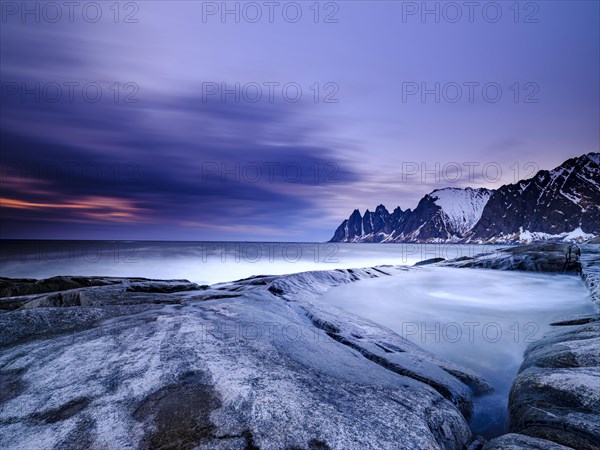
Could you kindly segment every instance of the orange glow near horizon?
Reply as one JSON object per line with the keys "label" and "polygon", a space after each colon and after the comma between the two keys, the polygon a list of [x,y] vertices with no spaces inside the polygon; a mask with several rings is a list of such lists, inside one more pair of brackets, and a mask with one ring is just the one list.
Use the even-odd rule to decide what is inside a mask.
{"label": "orange glow near horizon", "polygon": [[83,197],[85,198],[64,202],[66,203],[33,202],[7,198],[0,198],[0,207],[19,209],[50,209],[81,210],[81,215],[92,218],[109,220],[136,219],[137,214],[143,210],[135,206],[126,200],[109,197]]}

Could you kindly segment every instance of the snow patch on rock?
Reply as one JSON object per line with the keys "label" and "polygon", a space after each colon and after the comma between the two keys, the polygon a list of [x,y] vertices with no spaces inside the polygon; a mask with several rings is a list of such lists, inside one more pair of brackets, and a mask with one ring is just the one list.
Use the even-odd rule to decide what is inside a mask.
{"label": "snow patch on rock", "polygon": [[493,191],[486,189],[479,189],[467,188],[463,189],[453,188],[447,188],[433,191],[430,195],[435,201],[435,204],[441,207],[443,212],[449,223],[454,231],[464,234],[475,226],[480,219],[485,207],[493,193]]}

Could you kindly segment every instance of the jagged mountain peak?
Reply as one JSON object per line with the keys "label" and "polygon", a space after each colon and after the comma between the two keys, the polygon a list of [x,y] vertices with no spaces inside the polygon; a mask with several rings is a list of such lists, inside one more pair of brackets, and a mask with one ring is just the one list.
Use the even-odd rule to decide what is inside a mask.
{"label": "jagged mountain peak", "polygon": [[450,187],[435,190],[423,197],[414,210],[396,207],[391,215],[381,203],[374,212],[366,211],[364,217],[356,210],[336,231],[332,241],[337,242],[518,242],[537,240],[578,240],[600,235],[600,153],[593,152],[575,158],[571,158],[552,170],[540,170],[532,178],[503,186],[495,190],[468,187],[464,188]]}
{"label": "jagged mountain peak", "polygon": [[477,192],[492,191],[492,190],[485,188],[460,187],[444,187],[446,188],[441,188],[435,189],[428,195],[431,195],[440,192]]}
{"label": "jagged mountain peak", "polygon": [[598,165],[600,165],[600,153],[596,152],[591,152],[586,155],[585,156],[591,161]]}
{"label": "jagged mountain peak", "polygon": [[473,229],[469,236],[473,241],[496,242],[527,242],[541,240],[574,240],[600,235],[600,166],[597,162],[600,158],[599,153],[591,153],[575,158],[571,158],[552,170],[541,170],[532,178],[513,185],[506,185],[499,188],[488,203],[481,219]]}
{"label": "jagged mountain peak", "polygon": [[458,188],[448,188],[435,190],[428,196],[433,199],[435,204],[441,208],[454,233],[463,235],[471,229],[480,219],[484,209],[487,203],[494,191],[484,188],[474,189],[469,187],[464,189]]}

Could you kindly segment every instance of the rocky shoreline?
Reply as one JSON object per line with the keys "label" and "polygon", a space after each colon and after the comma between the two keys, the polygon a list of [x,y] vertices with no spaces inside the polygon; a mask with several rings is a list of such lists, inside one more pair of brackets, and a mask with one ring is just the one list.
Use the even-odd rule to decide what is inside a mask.
{"label": "rocky shoreline", "polygon": [[[556,329],[528,347],[518,374],[513,383],[509,399],[510,434],[492,440],[484,445],[483,450],[534,449],[565,449],[596,450],[600,441],[600,314],[570,317],[552,324]],[[456,267],[479,267],[506,270],[517,270],[568,273],[579,272],[589,290],[591,300],[600,307],[599,283],[600,245],[583,245],[575,247],[565,244],[537,244],[505,249],[495,254],[440,263]]]}
{"label": "rocky shoreline", "polygon": [[[395,448],[428,449],[591,448],[600,438],[600,344],[600,322],[596,316],[567,318],[556,325],[557,330],[529,347],[510,396],[511,433],[486,443],[472,434],[468,426],[473,396],[490,391],[488,382],[472,371],[426,352],[383,326],[318,303],[319,296],[329,288],[363,279],[393,276],[406,267],[387,267],[309,272],[283,276],[261,276],[205,287],[183,280],[162,281],[139,278],[57,277],[45,280],[0,278],[0,448],[145,448],[336,449]],[[484,267],[504,270],[581,271],[586,284],[597,298],[597,245],[570,254],[562,244],[512,248],[494,255],[433,263],[458,267]]]}
{"label": "rocky shoreline", "polygon": [[472,393],[489,390],[489,385],[474,372],[428,353],[380,325],[323,307],[313,300],[328,288],[360,279],[388,276],[396,268],[309,272],[281,277],[257,277],[207,287],[187,282],[135,279],[60,277],[47,280],[2,280],[4,292],[23,294],[0,299],[0,382],[3,388],[0,400],[0,448],[175,448],[308,449],[396,447],[399,442],[408,448],[463,449],[473,441],[467,419],[472,411]]}
{"label": "rocky shoreline", "polygon": [[582,250],[582,253],[580,257],[581,271],[581,275],[590,293],[592,301],[600,308],[600,243],[598,244],[586,244],[579,246]]}

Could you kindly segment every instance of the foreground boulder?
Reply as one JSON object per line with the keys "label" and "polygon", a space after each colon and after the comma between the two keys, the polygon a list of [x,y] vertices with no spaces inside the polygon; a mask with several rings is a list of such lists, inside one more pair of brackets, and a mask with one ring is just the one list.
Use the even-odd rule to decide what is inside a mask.
{"label": "foreground boulder", "polygon": [[482,450],[574,450],[570,447],[567,447],[550,441],[513,433],[511,433],[489,441],[489,442],[484,445]]}
{"label": "foreground boulder", "polygon": [[[88,290],[83,288],[104,286],[109,288],[116,285],[125,286],[128,292],[167,293],[204,289],[208,286],[199,286],[186,280],[155,280],[143,278],[95,277],[69,276],[58,276],[41,280],[29,279],[13,279],[0,277],[0,310],[15,310],[23,307],[56,306],[60,307],[79,306],[92,306],[81,301],[84,295],[89,294],[90,298],[103,290]],[[102,302],[102,297],[96,295],[96,300]],[[110,288],[108,292],[116,292]]]}
{"label": "foreground boulder", "polygon": [[58,276],[40,280],[34,279],[13,279],[0,277],[0,298],[26,295],[50,292],[56,292],[84,287],[115,284],[123,281],[123,279],[107,277],[92,277],[70,276]]}
{"label": "foreground boulder", "polygon": [[[570,319],[554,324],[558,329],[530,346],[525,355],[525,359],[513,384],[509,398],[510,427],[511,431],[550,441],[580,450],[596,450],[600,441],[600,316],[591,316]],[[582,323],[573,327],[572,323]]]}
{"label": "foreground boulder", "polygon": [[541,243],[503,248],[491,253],[477,255],[473,257],[463,257],[440,263],[445,266],[465,268],[481,268],[501,270],[515,270],[554,273],[580,273],[580,260],[581,251],[579,247],[565,243]]}
{"label": "foreground boulder", "polygon": [[585,244],[580,246],[582,254],[580,258],[581,271],[581,275],[590,292],[592,301],[600,308],[600,245]]}
{"label": "foreground boulder", "polygon": [[378,324],[317,305],[316,296],[333,286],[366,278],[390,276],[395,268],[315,272],[279,277],[258,277],[207,287],[183,281],[121,280],[53,292],[36,292],[6,299],[12,310],[0,313],[0,448],[70,449],[75,448],[348,449],[389,448],[434,449],[465,449],[473,440],[466,420],[472,409],[472,392],[488,392],[489,386],[478,374],[436,357]]}
{"label": "foreground boulder", "polygon": [[[509,400],[510,429],[512,433],[493,440],[485,446],[485,450],[522,449],[552,449],[571,448],[583,450],[599,449],[600,437],[600,315],[581,315],[554,322],[555,330],[529,346],[518,374],[513,383]],[[439,263],[444,266],[563,273],[580,273],[590,293],[591,300],[600,307],[600,245],[586,244],[575,246],[559,243],[546,243],[507,248],[470,258],[465,257]]]}

